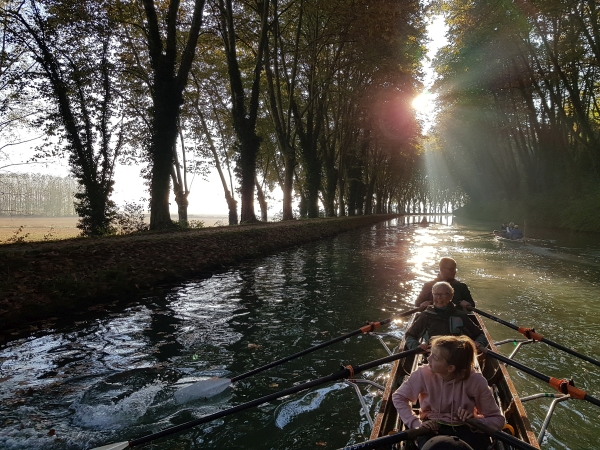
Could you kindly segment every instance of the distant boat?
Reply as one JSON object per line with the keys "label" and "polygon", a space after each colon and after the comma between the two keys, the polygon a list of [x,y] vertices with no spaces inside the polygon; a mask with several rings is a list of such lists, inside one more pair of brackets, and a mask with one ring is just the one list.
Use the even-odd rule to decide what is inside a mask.
{"label": "distant boat", "polygon": [[520,244],[526,243],[528,239],[524,237],[520,239],[512,239],[502,236],[501,232],[495,230],[493,231],[494,235],[494,238],[498,241],[511,243]]}

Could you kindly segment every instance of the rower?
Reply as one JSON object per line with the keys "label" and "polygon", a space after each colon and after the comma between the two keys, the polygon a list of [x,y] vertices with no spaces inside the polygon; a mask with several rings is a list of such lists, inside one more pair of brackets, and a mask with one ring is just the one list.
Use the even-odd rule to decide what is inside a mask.
{"label": "rower", "polygon": [[522,232],[519,228],[519,226],[515,224],[513,230],[511,231],[510,238],[511,240],[522,239],[524,237]]}
{"label": "rower", "polygon": [[450,283],[453,288],[454,293],[452,301],[457,308],[461,309],[465,309],[469,306],[475,306],[475,303],[466,284],[455,279],[457,268],[457,263],[453,258],[447,257],[440,258],[438,275],[435,279],[424,284],[420,293],[415,302],[416,307],[425,304],[429,306],[433,304],[432,289],[433,285],[438,282],[443,281]]}
{"label": "rower", "polygon": [[471,320],[465,312],[457,309],[451,301],[455,294],[454,289],[449,282],[441,281],[434,284],[432,288],[431,295],[433,299],[433,306],[428,306],[426,310],[422,312],[405,333],[406,349],[412,349],[420,345],[424,350],[428,350],[428,342],[432,337],[442,335],[466,335],[475,341],[478,348],[481,346],[485,348],[488,344],[484,334],[480,328]]}
{"label": "rower", "polygon": [[[417,438],[419,448],[423,450],[426,443],[434,434],[456,436],[475,449],[487,448],[491,439],[485,434],[473,430],[465,422],[477,415],[477,420],[495,430],[500,430],[505,425],[505,420],[489,388],[486,378],[474,369],[475,359],[475,345],[472,340],[465,336],[438,336],[432,340],[431,353],[428,359],[428,365],[423,365],[413,372],[393,395],[392,399],[400,418],[407,428],[427,428],[432,432]],[[420,406],[417,416],[413,411],[412,406],[418,399]]]}

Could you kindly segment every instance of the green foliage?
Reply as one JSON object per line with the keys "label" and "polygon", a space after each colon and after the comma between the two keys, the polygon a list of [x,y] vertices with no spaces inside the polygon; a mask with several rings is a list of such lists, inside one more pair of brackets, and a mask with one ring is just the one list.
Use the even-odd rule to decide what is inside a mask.
{"label": "green foliage", "polygon": [[148,225],[145,221],[144,207],[143,205],[130,202],[125,202],[123,209],[115,212],[113,221],[116,234],[123,235],[139,232],[148,231]]}
{"label": "green foliage", "polygon": [[116,211],[114,202],[108,199],[108,195],[100,191],[90,192],[90,190],[84,188],[84,190],[75,194],[76,201],[75,208],[80,218],[77,227],[81,230],[84,236],[96,237],[106,235],[113,234],[115,230],[112,223],[115,218]]}
{"label": "green foliage", "polygon": [[188,228],[193,229],[198,229],[205,228],[205,222],[201,220],[192,220],[188,221]]}
{"label": "green foliage", "polygon": [[468,2],[460,0],[437,1],[438,10],[445,14],[449,27],[449,44],[438,53],[434,64],[439,76],[436,87],[441,99],[439,120],[436,135],[450,173],[478,205],[505,200],[528,205],[531,199],[553,198],[555,190],[579,193],[580,179],[590,177],[600,181],[600,101],[600,58],[598,34],[590,33],[588,29],[599,29],[598,7],[592,2],[558,1],[540,1],[522,2],[477,0]]}
{"label": "green foliage", "polygon": [[573,230],[584,231],[600,232],[600,221],[598,215],[600,208],[600,191],[597,187],[587,192],[585,195],[570,199],[565,205],[560,215],[561,218],[560,223],[561,227]]}
{"label": "green foliage", "polygon": [[533,227],[565,229],[573,231],[600,232],[600,223],[597,212],[600,207],[600,189],[594,188],[581,196],[573,197],[565,192],[555,192],[551,195],[542,195],[518,201],[504,201],[481,203],[471,203],[456,211],[457,215],[485,221],[494,221],[498,223],[513,221],[521,226],[525,225]]}

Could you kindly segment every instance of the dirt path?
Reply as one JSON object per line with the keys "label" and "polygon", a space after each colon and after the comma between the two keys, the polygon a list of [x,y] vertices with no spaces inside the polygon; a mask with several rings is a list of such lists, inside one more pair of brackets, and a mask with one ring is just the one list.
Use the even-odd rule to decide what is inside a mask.
{"label": "dirt path", "polygon": [[191,277],[211,274],[244,259],[263,256],[281,249],[333,236],[339,233],[367,226],[396,217],[396,215],[372,215],[347,218],[318,219],[225,227],[219,227],[173,232],[144,233],[136,235],[110,237],[98,239],[76,239],[63,241],[0,245],[0,333],[25,327],[37,320],[64,316],[72,312],[116,301],[132,301],[151,294],[159,286],[184,280]]}

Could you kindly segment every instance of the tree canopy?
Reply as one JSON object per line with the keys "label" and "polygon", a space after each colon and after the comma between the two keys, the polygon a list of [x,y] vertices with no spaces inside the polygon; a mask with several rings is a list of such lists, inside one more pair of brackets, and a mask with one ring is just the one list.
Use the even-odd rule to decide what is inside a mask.
{"label": "tree canopy", "polygon": [[[402,196],[399,186],[408,182],[420,148],[420,128],[409,105],[421,87],[419,70],[425,43],[424,10],[417,0],[399,2],[392,0],[256,0],[248,1],[220,0],[120,1],[29,0],[17,3],[5,2],[2,10],[4,39],[10,50],[0,60],[0,112],[5,119],[18,103],[36,115],[31,120],[43,126],[49,142],[41,151],[68,154],[72,172],[81,185],[77,206],[86,235],[108,232],[115,208],[110,198],[114,182],[111,174],[116,160],[122,156],[145,166],[150,190],[151,229],[170,228],[169,189],[174,188],[181,208],[189,191],[185,179],[187,153],[206,160],[219,171],[232,223],[237,223],[237,192],[241,201],[241,221],[256,221],[254,205],[256,193],[261,206],[261,218],[266,219],[267,192],[277,185],[284,191],[283,219],[293,219],[292,197],[300,197],[300,214],[317,218],[321,203],[327,216],[384,212],[398,205]],[[46,107],[37,110],[38,99],[44,99]],[[178,157],[178,145],[188,152]]]}
{"label": "tree canopy", "polygon": [[436,87],[441,99],[440,123],[436,129],[437,144],[442,150],[443,159],[454,179],[458,180],[471,199],[480,202],[517,199],[538,196],[549,198],[558,193],[563,197],[581,195],[582,188],[597,185],[599,173],[600,105],[598,101],[600,76],[600,31],[598,3],[594,0],[473,1],[451,0],[438,2],[439,11],[446,16],[449,27],[449,44],[439,52],[435,64],[439,77]]}

